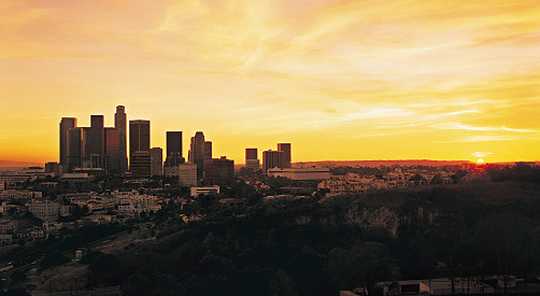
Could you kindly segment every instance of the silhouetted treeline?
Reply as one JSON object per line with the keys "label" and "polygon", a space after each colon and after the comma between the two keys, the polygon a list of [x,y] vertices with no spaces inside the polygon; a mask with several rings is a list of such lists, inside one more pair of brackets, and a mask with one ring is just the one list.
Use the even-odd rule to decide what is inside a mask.
{"label": "silhouetted treeline", "polygon": [[496,182],[510,181],[523,182],[529,182],[540,183],[540,167],[536,166],[529,165],[523,164],[518,164],[512,167],[498,168],[492,168],[487,171],[491,179]]}

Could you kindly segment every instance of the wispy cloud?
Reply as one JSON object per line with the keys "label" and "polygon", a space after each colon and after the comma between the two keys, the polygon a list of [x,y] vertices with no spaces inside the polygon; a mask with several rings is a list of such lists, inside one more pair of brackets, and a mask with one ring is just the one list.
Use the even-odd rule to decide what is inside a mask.
{"label": "wispy cloud", "polygon": [[452,130],[473,131],[480,132],[497,132],[520,133],[534,133],[539,132],[534,129],[518,128],[512,128],[504,126],[496,127],[498,126],[479,126],[471,125],[460,123],[444,123],[438,124],[432,126],[437,129]]}

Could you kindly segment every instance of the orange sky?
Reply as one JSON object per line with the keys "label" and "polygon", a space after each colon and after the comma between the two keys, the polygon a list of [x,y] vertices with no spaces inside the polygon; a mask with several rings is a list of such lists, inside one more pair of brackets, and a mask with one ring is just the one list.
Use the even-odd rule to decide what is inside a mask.
{"label": "orange sky", "polygon": [[487,161],[540,160],[540,5],[537,0],[429,1],[289,0],[213,0],[151,1],[108,0],[84,1],[60,0],[1,0],[0,8],[0,159],[39,161],[58,160],[58,121],[61,116],[77,116],[81,125],[88,124],[90,114],[105,114],[107,124],[112,125],[115,104],[125,104],[130,119],[143,118],[152,120],[152,146],[163,146],[165,130],[183,130],[186,154],[189,137],[198,129],[214,142],[215,155],[226,155],[242,163],[244,147],[274,148],[277,141],[292,141],[294,160],[351,159],[483,159]]}

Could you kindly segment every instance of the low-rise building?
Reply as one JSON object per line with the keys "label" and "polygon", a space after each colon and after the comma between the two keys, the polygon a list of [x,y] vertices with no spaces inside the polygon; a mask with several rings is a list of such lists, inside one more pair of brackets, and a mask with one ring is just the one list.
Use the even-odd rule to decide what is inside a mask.
{"label": "low-rise building", "polygon": [[45,200],[44,201],[38,200],[34,200],[28,204],[28,208],[29,212],[33,214],[35,217],[44,221],[54,221],[58,220],[61,206],[59,203],[51,201]]}
{"label": "low-rise building", "polygon": [[220,186],[214,185],[215,186],[195,187],[191,187],[190,190],[190,196],[195,198],[200,196],[201,195],[219,194],[220,192]]}

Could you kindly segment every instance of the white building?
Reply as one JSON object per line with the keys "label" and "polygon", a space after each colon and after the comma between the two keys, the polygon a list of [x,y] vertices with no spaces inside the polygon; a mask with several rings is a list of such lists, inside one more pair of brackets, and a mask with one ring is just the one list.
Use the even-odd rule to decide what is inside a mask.
{"label": "white building", "polygon": [[272,168],[267,171],[268,176],[275,177],[282,177],[287,178],[293,180],[301,181],[314,180],[325,180],[330,178],[331,176],[330,170],[327,168]]}
{"label": "white building", "polygon": [[195,198],[201,195],[214,194],[219,194],[220,192],[220,186],[214,185],[215,186],[199,187],[191,187],[190,190],[190,196]]}
{"label": "white building", "polygon": [[143,213],[153,213],[159,211],[161,208],[161,200],[159,197],[150,195],[142,194],[135,192],[114,192],[113,195],[119,196],[119,200],[117,208],[119,213],[126,216],[135,216],[139,215]]}

